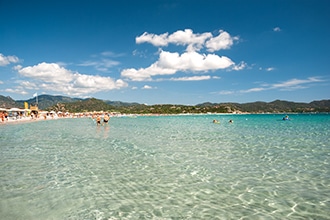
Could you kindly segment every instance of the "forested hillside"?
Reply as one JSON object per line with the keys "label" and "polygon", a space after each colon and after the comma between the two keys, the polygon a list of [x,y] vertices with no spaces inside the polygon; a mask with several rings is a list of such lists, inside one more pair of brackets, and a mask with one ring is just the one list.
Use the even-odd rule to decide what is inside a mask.
{"label": "forested hillside", "polygon": [[[146,114],[150,113],[155,114],[170,114],[193,113],[245,113],[243,112],[252,113],[280,113],[285,112],[289,113],[314,112],[330,112],[330,100],[315,101],[308,103],[301,103],[278,100],[271,102],[267,102],[235,103],[212,103],[208,102],[192,106],[193,105],[174,105],[170,104],[156,105],[147,105],[136,103],[128,103],[117,101],[102,100],[94,98],[83,99],[73,98],[62,96],[40,95],[38,98],[38,103],[39,109],[48,110],[75,112],[82,112],[105,111],[138,114]],[[30,104],[35,105],[37,100],[35,98],[27,100],[21,100],[15,101],[10,97],[0,96],[0,108],[9,108],[16,107],[23,108],[24,102],[28,102]]]}

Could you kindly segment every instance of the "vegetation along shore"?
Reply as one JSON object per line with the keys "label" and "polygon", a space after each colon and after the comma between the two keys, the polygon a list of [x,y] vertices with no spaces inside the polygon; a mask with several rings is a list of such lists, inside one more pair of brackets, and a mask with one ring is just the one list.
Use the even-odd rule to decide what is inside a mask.
{"label": "vegetation along shore", "polygon": [[[315,101],[308,103],[301,103],[278,100],[271,102],[256,102],[239,104],[241,103],[211,103],[207,102],[195,105],[160,104],[153,105],[149,105],[137,103],[131,103],[116,101],[103,100],[92,98],[82,99],[63,96],[41,95],[38,98],[38,104],[39,110],[61,112],[79,113],[96,111],[113,112],[124,114],[185,114],[189,113],[193,114],[206,113],[285,113],[293,113],[324,112],[330,112],[330,100],[325,100]],[[10,97],[7,97],[0,95],[0,108],[24,108],[24,103],[28,103],[28,105],[35,105],[36,101],[35,98],[24,100],[14,100]]]}

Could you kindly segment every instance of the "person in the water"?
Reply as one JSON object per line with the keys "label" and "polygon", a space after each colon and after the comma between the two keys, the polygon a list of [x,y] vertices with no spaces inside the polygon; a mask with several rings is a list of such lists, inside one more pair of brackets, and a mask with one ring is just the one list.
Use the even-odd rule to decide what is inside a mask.
{"label": "person in the water", "polygon": [[107,114],[106,113],[103,119],[103,122],[106,124],[108,124],[108,122],[110,119],[109,115]]}
{"label": "person in the water", "polygon": [[288,115],[287,114],[284,118],[283,116],[283,120],[290,120]]}
{"label": "person in the water", "polygon": [[101,125],[101,118],[99,114],[96,119],[96,123],[97,125]]}

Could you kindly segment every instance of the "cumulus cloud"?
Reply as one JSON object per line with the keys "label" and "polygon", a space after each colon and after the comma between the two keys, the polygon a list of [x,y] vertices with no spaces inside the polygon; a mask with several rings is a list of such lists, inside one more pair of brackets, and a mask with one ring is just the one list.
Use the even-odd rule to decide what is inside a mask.
{"label": "cumulus cloud", "polygon": [[174,44],[187,46],[187,51],[193,51],[201,49],[203,45],[206,40],[212,37],[212,34],[207,32],[206,33],[198,34],[194,34],[192,30],[188,29],[186,29],[183,31],[179,30],[169,36],[168,39],[169,43],[173,43]]}
{"label": "cumulus cloud", "polygon": [[187,46],[187,51],[196,51],[200,49],[205,46],[208,50],[208,51],[212,52],[224,49],[228,49],[232,46],[234,41],[239,39],[236,37],[231,37],[229,33],[222,30],[220,30],[218,36],[213,37],[212,33],[208,32],[203,33],[199,34],[195,34],[191,29],[187,29],[183,30],[179,30],[170,35],[166,33],[158,35],[145,32],[140,36],[136,37],[136,44],[145,43],[150,43],[155,46],[168,46],[168,44],[171,44]]}
{"label": "cumulus cloud", "polygon": [[225,49],[230,49],[234,42],[234,40],[238,40],[238,37],[231,37],[230,34],[224,31],[220,31],[220,33],[218,36],[210,38],[206,43],[206,48],[207,46],[208,51],[212,52]]}
{"label": "cumulus cloud", "polygon": [[[159,75],[173,75],[180,71],[197,73],[225,69],[235,65],[235,63],[229,58],[225,56],[220,56],[214,53],[204,54],[200,53],[199,51],[204,48],[207,52],[213,52],[230,48],[238,37],[233,37],[227,32],[220,30],[218,36],[213,36],[211,32],[199,33],[195,33],[190,29],[183,30],[179,30],[171,34],[165,33],[159,35],[145,32],[140,36],[136,37],[136,44],[149,43],[158,47],[164,47],[170,44],[185,46],[186,50],[184,53],[172,52],[160,50],[158,60],[150,65],[149,67],[136,69],[134,68],[124,69],[121,73],[122,77],[135,81],[149,81],[153,80],[153,77]],[[238,71],[246,66],[242,65],[235,67]]]}
{"label": "cumulus cloud", "polygon": [[122,70],[121,74],[122,76],[134,81],[138,81],[151,80],[151,76],[162,75],[170,75],[174,74],[179,71],[191,71],[196,72],[223,69],[227,68],[233,65],[235,63],[227,57],[223,56],[221,57],[215,54],[211,54],[203,55],[196,52],[186,52],[180,55],[179,53],[175,52],[173,53],[165,51],[161,51],[158,61],[146,68],[134,69],[134,68]]}
{"label": "cumulus cloud", "polygon": [[4,56],[4,55],[0,53],[0,66],[5,66],[10,64],[11,63],[15,63],[19,62],[19,58],[15,56]]}
{"label": "cumulus cloud", "polygon": [[228,67],[234,64],[229,58],[223,56],[223,57],[217,56],[219,55],[211,54],[203,55],[196,52],[187,52],[180,55],[178,53],[174,53],[162,51],[159,58],[157,62],[157,66],[168,69],[174,69],[177,71],[188,71],[186,70],[195,71],[203,71],[219,69],[223,69]]}
{"label": "cumulus cloud", "polygon": [[168,44],[167,36],[168,38],[168,33],[163,34],[159,35],[154,34],[150,34],[146,32],[145,32],[140,36],[136,37],[136,43],[140,44],[141,43],[150,43],[155,46],[167,46]]}
{"label": "cumulus cloud", "polygon": [[34,66],[30,66],[23,68],[17,71],[21,74],[26,77],[37,79],[44,82],[49,83],[57,83],[55,84],[67,83],[73,80],[73,76],[74,74],[70,71],[62,67],[55,63],[46,63],[44,62]]}
{"label": "cumulus cloud", "polygon": [[[44,62],[37,65],[23,68],[19,69],[18,73],[26,77],[31,78],[38,82],[37,86],[46,90],[61,92],[68,95],[74,95],[79,96],[103,91],[107,91],[127,87],[127,83],[120,79],[119,80],[115,80],[109,77],[104,77],[96,75],[91,75],[81,74],[77,72],[73,72],[55,63],[46,63]],[[29,88],[33,87],[33,84],[28,84],[25,81],[26,87],[30,86]]]}

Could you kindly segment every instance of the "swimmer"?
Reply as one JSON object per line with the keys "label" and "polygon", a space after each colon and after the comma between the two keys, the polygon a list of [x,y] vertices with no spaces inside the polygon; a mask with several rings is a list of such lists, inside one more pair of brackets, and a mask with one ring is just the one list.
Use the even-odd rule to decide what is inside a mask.
{"label": "swimmer", "polygon": [[220,123],[218,120],[214,119],[213,122],[214,123]]}
{"label": "swimmer", "polygon": [[287,114],[284,118],[283,116],[283,120],[290,120],[288,115]]}
{"label": "swimmer", "polygon": [[230,118],[229,123],[233,123],[233,119],[232,121]]}

